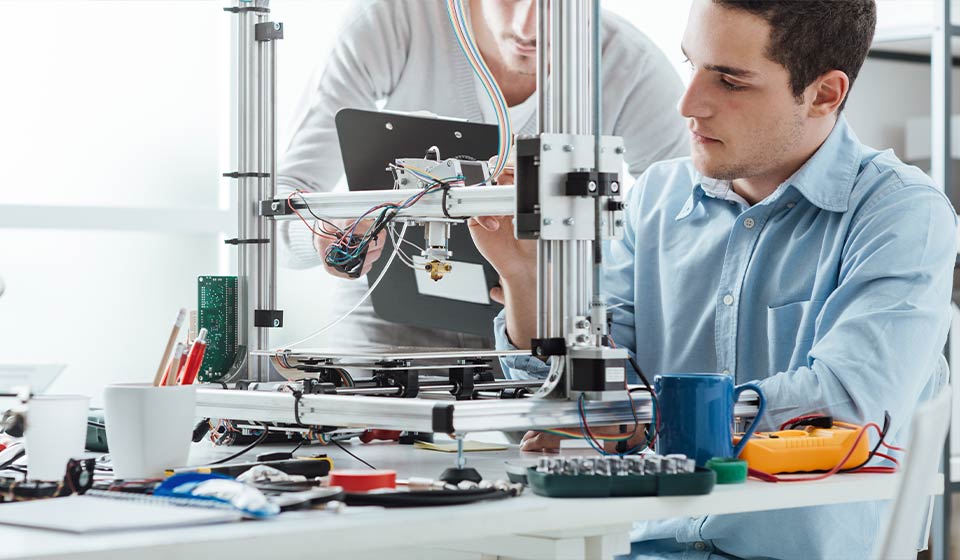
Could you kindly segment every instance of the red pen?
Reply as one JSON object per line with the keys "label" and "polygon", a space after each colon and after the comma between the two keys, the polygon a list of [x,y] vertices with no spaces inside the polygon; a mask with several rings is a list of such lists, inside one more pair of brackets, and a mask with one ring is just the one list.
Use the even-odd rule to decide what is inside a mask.
{"label": "red pen", "polygon": [[180,385],[188,385],[193,384],[199,372],[200,367],[202,363],[206,347],[205,339],[207,334],[207,329],[201,329],[189,352],[180,380]]}

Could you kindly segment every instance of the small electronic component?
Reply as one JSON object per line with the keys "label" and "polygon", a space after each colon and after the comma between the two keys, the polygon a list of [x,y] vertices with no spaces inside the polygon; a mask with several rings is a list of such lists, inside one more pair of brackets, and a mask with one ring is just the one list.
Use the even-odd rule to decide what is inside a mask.
{"label": "small electronic component", "polygon": [[207,346],[198,376],[198,381],[202,383],[217,381],[229,373],[233,368],[238,356],[238,339],[237,276],[199,276],[198,281],[198,300],[197,329],[207,329]]}

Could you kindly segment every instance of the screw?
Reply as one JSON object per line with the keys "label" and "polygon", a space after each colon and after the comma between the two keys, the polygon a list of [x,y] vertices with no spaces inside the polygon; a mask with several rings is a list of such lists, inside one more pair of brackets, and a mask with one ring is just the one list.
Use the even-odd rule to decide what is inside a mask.
{"label": "screw", "polygon": [[624,147],[620,146],[617,146],[615,149],[615,153],[619,155],[622,155],[625,151]]}
{"label": "screw", "polygon": [[592,192],[597,190],[597,183],[594,181],[590,181],[588,184],[588,190]]}
{"label": "screw", "polygon": [[566,218],[563,223],[568,226],[572,226],[575,223],[573,218]]}
{"label": "screw", "polygon": [[618,182],[612,182],[611,185],[611,191],[615,193],[620,191],[620,186]]}
{"label": "screw", "polygon": [[463,135],[462,134],[460,131],[455,131],[454,134],[455,138],[460,139],[461,139]]}
{"label": "screw", "polygon": [[279,207],[279,202],[274,202],[271,204],[271,208],[273,211],[277,211]]}
{"label": "screw", "polygon": [[588,338],[586,335],[578,335],[576,338],[576,342],[582,344],[587,342]]}
{"label": "screw", "polygon": [[545,144],[542,146],[542,150],[545,151],[549,151],[552,149],[550,144]]}
{"label": "screw", "polygon": [[547,226],[552,225],[552,219],[548,218],[544,218],[543,223],[543,224]]}
{"label": "screw", "polygon": [[580,329],[586,329],[590,326],[589,322],[585,320],[581,320],[576,323],[576,327]]}
{"label": "screw", "polygon": [[615,226],[618,227],[622,227],[624,223],[622,219],[618,219],[616,220],[615,221]]}
{"label": "screw", "polygon": [[574,149],[574,147],[573,146],[569,144],[565,144],[563,147],[563,151],[568,153],[573,151]]}
{"label": "screw", "polygon": [[405,178],[403,178],[400,180],[400,184],[403,185],[407,185],[409,181]]}
{"label": "screw", "polygon": [[279,23],[274,23],[274,29],[276,30],[280,30],[281,26],[281,24]]}
{"label": "screw", "polygon": [[273,324],[274,327],[278,327],[280,326],[280,322],[279,319],[274,319]]}
{"label": "screw", "polygon": [[389,122],[388,121],[385,125],[385,128],[388,130],[393,130],[394,128],[393,124]]}
{"label": "screw", "polygon": [[538,347],[535,352],[538,355],[543,355],[543,348],[539,347]]}

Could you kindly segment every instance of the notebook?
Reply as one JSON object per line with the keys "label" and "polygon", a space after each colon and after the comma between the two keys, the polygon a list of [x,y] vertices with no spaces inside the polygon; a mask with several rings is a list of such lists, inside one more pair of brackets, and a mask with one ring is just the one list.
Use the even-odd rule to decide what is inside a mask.
{"label": "notebook", "polygon": [[81,534],[88,533],[187,526],[227,522],[240,520],[243,516],[235,510],[183,507],[167,504],[151,497],[138,501],[119,500],[88,496],[69,496],[67,497],[0,504],[0,524],[12,525]]}

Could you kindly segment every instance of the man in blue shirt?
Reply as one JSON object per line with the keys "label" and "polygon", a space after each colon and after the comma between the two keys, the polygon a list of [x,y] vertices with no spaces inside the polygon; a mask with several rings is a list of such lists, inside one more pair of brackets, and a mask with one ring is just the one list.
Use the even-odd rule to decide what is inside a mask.
{"label": "man in blue shirt", "polygon": [[[872,41],[876,17],[874,0],[694,0],[682,46],[692,68],[691,82],[678,108],[689,124],[692,156],[653,165],[627,196],[625,238],[612,243],[604,264],[604,292],[614,309],[612,336],[650,374],[669,372],[723,372],[738,382],[757,381],[767,396],[768,412],[759,429],[771,430],[790,417],[808,413],[827,414],[852,423],[882,422],[885,411],[891,413],[893,441],[901,437],[918,402],[944,383],[937,364],[947,333],[952,271],[956,255],[956,216],[949,201],[924,173],[899,161],[892,152],[878,152],[860,143],[840,112]],[[755,513],[687,518],[637,524],[633,554],[683,557],[868,558],[886,509],[876,502]],[[501,274],[507,308],[494,325],[500,347],[527,347],[535,334],[535,247],[514,239],[509,218],[481,218],[470,225],[480,248]],[[515,376],[542,375],[546,364],[528,357],[505,362]],[[524,451],[558,447],[556,437],[533,432],[525,438]]]}

